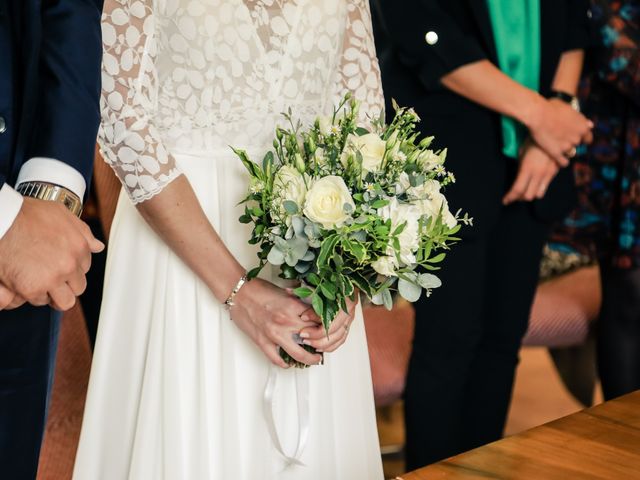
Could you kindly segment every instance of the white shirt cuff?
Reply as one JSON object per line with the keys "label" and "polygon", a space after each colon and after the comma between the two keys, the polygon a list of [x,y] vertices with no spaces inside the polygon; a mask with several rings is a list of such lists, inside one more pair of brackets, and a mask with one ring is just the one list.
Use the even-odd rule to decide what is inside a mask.
{"label": "white shirt cuff", "polygon": [[23,201],[23,197],[8,185],[4,184],[0,189],[0,239],[3,237],[13,224],[22,206]]}
{"label": "white shirt cuff", "polygon": [[15,186],[19,186],[21,183],[39,181],[54,184],[66,188],[76,194],[82,201],[86,190],[86,183],[84,178],[77,170],[65,163],[54,159],[41,157],[35,157],[26,162],[22,167]]}

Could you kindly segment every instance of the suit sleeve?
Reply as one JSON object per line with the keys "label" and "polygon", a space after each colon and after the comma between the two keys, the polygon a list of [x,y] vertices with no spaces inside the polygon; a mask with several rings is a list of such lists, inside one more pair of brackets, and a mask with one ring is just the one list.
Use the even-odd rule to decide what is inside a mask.
{"label": "suit sleeve", "polygon": [[102,49],[100,23],[102,0],[42,0],[42,39],[39,63],[39,94],[36,123],[37,129],[29,148],[29,156],[55,158],[71,166],[81,173],[88,185],[90,180],[94,158],[94,152],[99,122],[100,72]]}
{"label": "suit sleeve", "polygon": [[[437,0],[373,0],[385,34],[402,61],[419,72],[419,76],[428,88],[438,87],[441,78],[461,66],[485,59],[486,55],[478,43],[477,38],[464,31],[452,16],[441,7]],[[436,42],[427,43],[425,35],[430,31]]]}
{"label": "suit sleeve", "polygon": [[567,32],[566,43],[564,49],[566,51],[581,49],[585,49],[590,45],[589,24],[589,19],[588,15],[589,9],[589,0],[568,0],[569,16],[569,24],[567,28]]}

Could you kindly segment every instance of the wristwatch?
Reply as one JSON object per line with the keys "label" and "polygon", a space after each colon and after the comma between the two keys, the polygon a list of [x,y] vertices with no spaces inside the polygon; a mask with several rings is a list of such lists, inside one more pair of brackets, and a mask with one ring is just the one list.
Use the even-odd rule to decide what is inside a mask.
{"label": "wristwatch", "polygon": [[30,181],[19,184],[16,189],[22,196],[48,201],[52,201],[61,203],[72,213],[78,217],[81,215],[83,207],[81,199],[76,194],[64,187],[46,182],[34,181]]}
{"label": "wristwatch", "polygon": [[580,112],[580,104],[578,98],[575,96],[565,92],[557,90],[552,90],[548,98],[555,98],[569,104],[576,111]]}

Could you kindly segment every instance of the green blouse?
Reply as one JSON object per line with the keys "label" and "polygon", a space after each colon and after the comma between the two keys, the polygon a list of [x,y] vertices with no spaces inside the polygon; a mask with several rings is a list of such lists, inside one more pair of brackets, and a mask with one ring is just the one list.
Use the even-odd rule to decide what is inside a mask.
{"label": "green blouse", "polygon": [[[512,79],[529,88],[538,91],[539,85],[541,54],[540,9],[540,0],[486,0],[492,24],[498,59],[500,69]],[[517,158],[519,149],[527,134],[526,127],[512,118],[502,116],[503,153],[508,157]]]}

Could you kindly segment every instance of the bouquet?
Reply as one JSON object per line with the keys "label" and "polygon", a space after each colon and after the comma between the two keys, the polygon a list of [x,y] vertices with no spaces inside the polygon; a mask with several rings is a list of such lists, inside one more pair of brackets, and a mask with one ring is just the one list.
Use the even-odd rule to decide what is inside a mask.
{"label": "bouquet", "polygon": [[[387,127],[383,118],[371,119],[367,128],[357,123],[359,103],[347,95],[329,117],[321,117],[308,127],[294,122],[291,111],[283,115],[289,128],[276,128],[273,150],[267,153],[260,164],[252,161],[243,150],[234,149],[250,174],[249,192],[243,202],[246,206],[240,222],[254,225],[250,243],[259,246],[259,265],[247,274],[253,279],[267,263],[279,267],[281,278],[297,281],[296,295],[310,303],[327,330],[340,309],[347,311],[346,298],[354,299],[359,290],[375,304],[392,308],[394,291],[410,302],[416,302],[424,289],[428,295],[442,283],[434,273],[439,267],[463,223],[470,223],[471,219],[450,213],[442,188],[456,180],[444,167],[447,152],[428,149],[434,137],[420,139],[415,127],[419,119],[413,109],[399,108],[394,101],[395,117]],[[281,350],[282,357],[292,365],[297,363]]]}

